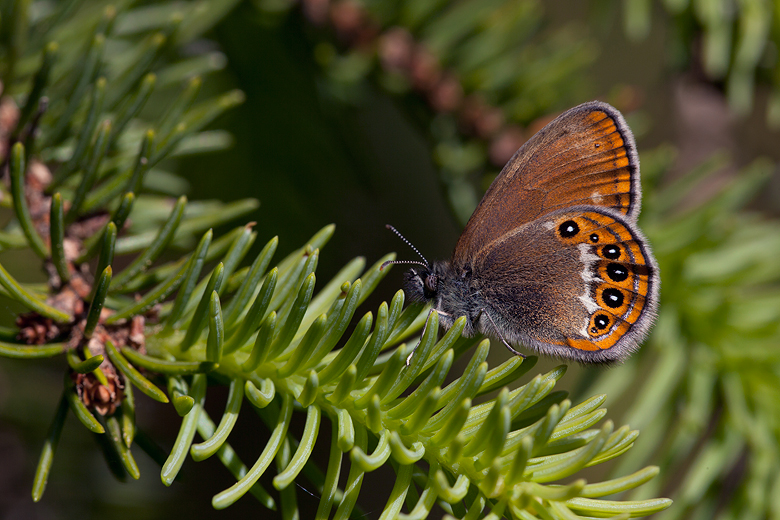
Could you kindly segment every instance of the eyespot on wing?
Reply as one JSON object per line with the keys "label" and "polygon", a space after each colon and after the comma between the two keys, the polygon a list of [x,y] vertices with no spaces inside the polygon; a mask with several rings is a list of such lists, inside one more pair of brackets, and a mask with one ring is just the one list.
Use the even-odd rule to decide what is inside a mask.
{"label": "eyespot on wing", "polygon": [[566,338],[568,346],[579,351],[594,352],[615,349],[616,359],[622,359],[637,347],[648,331],[655,317],[658,298],[658,272],[657,265],[644,237],[634,224],[626,220],[623,216],[601,208],[584,208],[580,211],[566,212],[557,216],[550,227],[561,242],[567,245],[580,247],[588,261],[584,267],[583,278],[587,280],[590,297],[597,307],[588,313],[581,337]]}

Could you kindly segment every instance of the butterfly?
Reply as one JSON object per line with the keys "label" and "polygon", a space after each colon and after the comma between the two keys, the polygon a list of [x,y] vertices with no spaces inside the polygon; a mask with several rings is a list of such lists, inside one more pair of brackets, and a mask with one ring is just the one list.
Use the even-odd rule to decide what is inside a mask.
{"label": "butterfly", "polygon": [[522,345],[541,354],[586,363],[610,363],[624,360],[639,347],[655,320],[659,296],[659,270],[648,243],[636,223],[641,203],[639,160],[633,135],[620,112],[605,102],[592,101],[570,109],[546,125],[516,152],[492,183],[461,234],[450,261],[427,262],[407,261],[390,262],[416,264],[405,274],[405,291],[409,300],[429,303],[446,330],[461,316],[466,316],[465,337],[479,332],[498,339],[513,353],[523,356],[513,345]]}

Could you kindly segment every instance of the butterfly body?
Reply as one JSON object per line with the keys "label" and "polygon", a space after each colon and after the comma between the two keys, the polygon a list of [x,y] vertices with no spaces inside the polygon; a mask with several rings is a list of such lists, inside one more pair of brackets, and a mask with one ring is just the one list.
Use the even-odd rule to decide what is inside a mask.
{"label": "butterfly body", "polygon": [[411,300],[427,302],[440,314],[440,323],[448,329],[460,315],[467,318],[464,336],[480,332],[500,339],[506,344],[521,344],[546,355],[589,363],[607,363],[621,360],[637,349],[653,322],[658,299],[658,269],[647,242],[635,223],[640,208],[639,165],[632,134],[618,111],[604,103],[590,102],[567,111],[529,140],[515,155],[496,178],[472,216],[456,246],[452,260],[414,267],[407,273],[406,291]]}

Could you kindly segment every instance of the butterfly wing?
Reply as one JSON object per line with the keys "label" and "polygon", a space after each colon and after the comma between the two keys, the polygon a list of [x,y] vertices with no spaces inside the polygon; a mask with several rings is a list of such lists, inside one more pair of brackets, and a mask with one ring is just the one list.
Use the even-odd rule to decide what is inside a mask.
{"label": "butterfly wing", "polygon": [[604,102],[590,102],[572,108],[548,124],[519,149],[493,182],[469,221],[456,246],[454,257],[455,265],[464,265],[472,255],[520,225],[534,220],[552,211],[579,205],[588,205],[611,208],[623,215],[632,223],[636,220],[640,207],[639,163],[633,136],[619,111]]}
{"label": "butterfly wing", "polygon": [[478,253],[471,264],[481,303],[492,320],[482,318],[478,326],[482,332],[531,347],[544,354],[586,362],[608,362],[623,359],[636,349],[652,325],[656,314],[659,282],[657,264],[644,238],[634,223],[615,210],[590,206],[580,206],[557,211],[517,228]]}

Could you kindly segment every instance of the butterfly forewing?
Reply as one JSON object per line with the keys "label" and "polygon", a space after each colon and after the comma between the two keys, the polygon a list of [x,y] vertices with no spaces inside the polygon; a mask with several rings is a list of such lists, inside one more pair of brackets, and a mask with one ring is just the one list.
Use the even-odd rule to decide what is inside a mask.
{"label": "butterfly forewing", "polygon": [[571,109],[550,123],[523,145],[503,169],[491,186],[469,221],[456,246],[454,260],[456,265],[463,265],[476,253],[515,228],[556,210],[583,205],[612,208],[634,223],[639,211],[641,197],[638,160],[633,136],[619,112],[605,103],[590,102]]}

